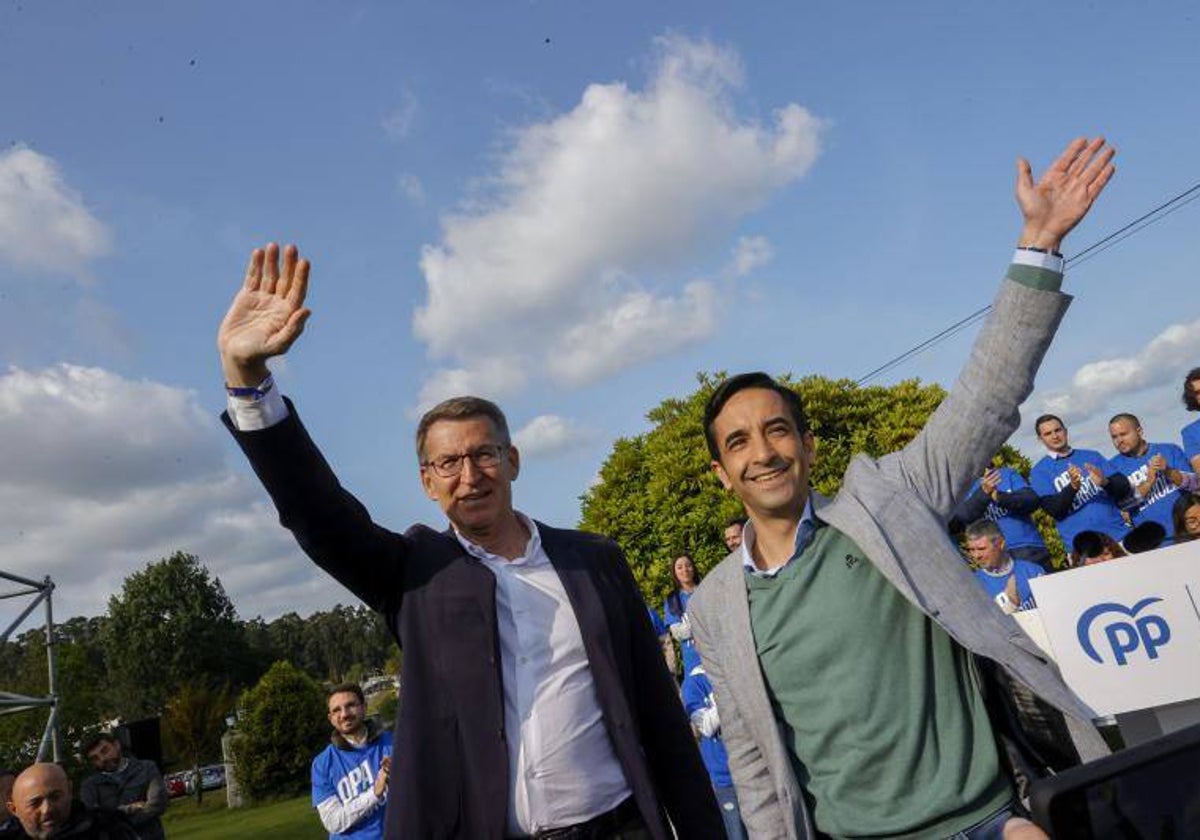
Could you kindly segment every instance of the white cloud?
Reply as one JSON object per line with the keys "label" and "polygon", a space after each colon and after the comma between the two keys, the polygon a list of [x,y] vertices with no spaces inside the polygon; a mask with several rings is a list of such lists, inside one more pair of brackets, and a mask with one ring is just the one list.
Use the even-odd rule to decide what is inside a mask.
{"label": "white cloud", "polygon": [[60,365],[37,372],[11,368],[0,379],[0,544],[0,569],[36,579],[49,574],[56,584],[55,609],[59,616],[100,613],[128,574],[179,549],[194,553],[219,577],[241,615],[276,615],[288,609],[309,610],[329,605],[331,596],[350,603],[352,596],[336,588],[306,560],[278,523],[276,514],[253,479],[232,471],[225,460],[229,447],[213,415],[199,407],[193,393],[156,382],[128,380],[103,369]]}
{"label": "white cloud", "polygon": [[592,439],[592,432],[581,428],[574,422],[557,415],[549,414],[535,417],[513,435],[513,441],[523,456],[547,456],[567,450],[578,444]]}
{"label": "white cloud", "polygon": [[[737,221],[808,171],[818,153],[821,122],[794,102],[775,110],[769,124],[738,117],[731,101],[743,78],[738,54],[711,43],[672,36],[659,39],[654,75],[642,91],[620,82],[590,85],[572,110],[514,132],[483,195],[472,196],[467,209],[443,218],[441,243],[424,247],[420,265],[427,283],[427,300],[414,314],[414,331],[435,359],[452,359],[456,369],[481,379],[478,360],[501,354],[522,371],[521,380],[543,369],[561,383],[581,384],[711,334],[715,324],[708,285],[694,282],[681,293],[671,271],[734,230]],[[638,327],[608,333],[603,326],[663,322],[663,317],[699,316],[696,324],[671,323],[665,341],[649,340]]]}
{"label": "white cloud", "polygon": [[382,119],[382,127],[386,135],[393,141],[399,143],[407,139],[410,135],[417,112],[418,104],[416,96],[410,91],[406,89],[402,91],[400,104]]}
{"label": "white cloud", "polygon": [[580,385],[603,378],[644,360],[668,353],[711,334],[717,327],[717,296],[711,283],[695,282],[687,285],[679,298],[655,297],[643,291],[630,292],[608,309],[599,311],[590,319],[579,322],[560,335],[547,360],[550,374],[567,385]]}
{"label": "white cloud", "polygon": [[423,184],[419,177],[411,173],[403,173],[398,176],[398,185],[401,191],[409,200],[413,204],[419,206],[424,205],[426,199]]}
{"label": "white cloud", "polygon": [[772,260],[774,252],[767,238],[762,236],[748,237],[743,236],[738,239],[727,272],[733,276],[740,278],[748,275],[755,270],[764,266]]}
{"label": "white cloud", "polygon": [[1074,375],[1068,388],[1047,393],[1038,400],[1045,411],[1061,415],[1068,420],[1084,420],[1097,413],[1109,415],[1126,410],[1129,396],[1138,392],[1177,381],[1181,389],[1183,376],[1200,359],[1200,318],[1190,323],[1170,325],[1133,355],[1096,361],[1080,367]]}
{"label": "white cloud", "polygon": [[0,154],[0,258],[22,269],[43,272],[60,272],[86,279],[86,264],[110,251],[111,233],[85,207],[81,196],[67,185],[55,161],[24,146],[17,146]]}
{"label": "white cloud", "polygon": [[448,398],[467,395],[478,396],[497,400],[525,387],[526,377],[518,362],[504,357],[493,356],[484,359],[470,368],[456,368],[439,370],[424,383],[419,394],[417,412],[422,412]]}

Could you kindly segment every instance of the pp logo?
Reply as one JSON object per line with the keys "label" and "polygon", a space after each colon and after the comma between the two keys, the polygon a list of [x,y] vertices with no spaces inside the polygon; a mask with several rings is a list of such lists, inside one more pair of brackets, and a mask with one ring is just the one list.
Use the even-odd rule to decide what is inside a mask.
{"label": "pp logo", "polygon": [[1161,601],[1161,597],[1148,597],[1138,602],[1131,608],[1112,602],[1103,603],[1092,606],[1081,615],[1077,625],[1077,634],[1082,649],[1095,662],[1103,664],[1104,660],[1091,641],[1092,624],[1105,615],[1113,618],[1103,627],[1104,636],[1112,653],[1113,659],[1118,666],[1127,665],[1129,655],[1142,646],[1150,660],[1158,658],[1160,648],[1169,642],[1171,634],[1168,624],[1161,616],[1148,614],[1138,618],[1138,614],[1151,604]]}

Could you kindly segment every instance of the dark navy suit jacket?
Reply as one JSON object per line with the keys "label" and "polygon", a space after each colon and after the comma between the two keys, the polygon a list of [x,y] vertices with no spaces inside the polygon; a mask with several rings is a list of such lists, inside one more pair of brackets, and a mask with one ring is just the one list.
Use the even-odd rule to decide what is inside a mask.
{"label": "dark navy suit jacket", "polygon": [[[291,531],[307,554],[365,603],[381,613],[404,652],[404,676],[387,804],[386,836],[409,838],[502,838],[505,832],[509,779],[494,574],[467,554],[454,536],[416,524],[401,536],[374,523],[364,507],[340,485],[289,404],[290,417],[265,431],[239,432],[223,417],[277,507],[282,524]],[[600,707],[615,753],[653,838],[667,840],[672,837],[667,818],[683,838],[724,838],[720,815],[696,746],[633,577],[617,545],[606,537],[538,525],[543,545],[564,586],[579,623]]]}

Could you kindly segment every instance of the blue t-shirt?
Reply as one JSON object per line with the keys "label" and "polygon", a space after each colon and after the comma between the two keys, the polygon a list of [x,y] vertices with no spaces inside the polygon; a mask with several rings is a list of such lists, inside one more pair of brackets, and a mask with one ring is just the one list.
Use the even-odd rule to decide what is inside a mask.
{"label": "blue t-shirt", "polygon": [[[680,590],[676,593],[679,598],[680,609],[676,610],[672,606],[674,595],[667,598],[663,606],[663,616],[665,624],[669,627],[681,622],[686,611],[687,605],[691,597],[689,593]],[[692,638],[679,641],[682,657],[683,673],[688,674],[701,664],[699,655]]]}
{"label": "blue t-shirt", "polygon": [[1068,514],[1056,523],[1067,552],[1071,551],[1075,536],[1082,531],[1098,531],[1120,541],[1129,530],[1117,507],[1106,493],[1091,480],[1086,468],[1089,463],[1099,468],[1108,476],[1115,472],[1108,464],[1108,460],[1097,451],[1075,449],[1063,458],[1043,457],[1030,471],[1030,482],[1039,496],[1055,495],[1070,484],[1069,466],[1074,465],[1082,472],[1082,481]]}
{"label": "blue t-shirt", "polygon": [[[1179,488],[1169,480],[1164,472],[1160,472],[1153,486],[1132,512],[1135,526],[1147,521],[1154,521],[1162,525],[1166,533],[1165,545],[1172,544],[1174,533],[1172,508],[1178,496]],[[1182,449],[1175,444],[1149,443],[1143,456],[1116,455],[1109,462],[1112,469],[1126,475],[1134,488],[1145,481],[1149,470],[1148,461],[1159,453],[1165,458],[1168,468],[1191,472],[1191,467]]]}
{"label": "blue t-shirt", "polygon": [[1018,610],[1030,609],[1036,606],[1029,583],[1031,579],[1041,576],[1046,572],[1038,565],[1027,561],[1012,560],[1012,568],[994,574],[982,568],[975,570],[976,577],[993,601],[1000,593],[1005,591],[1009,577],[1015,576],[1019,601]]}
{"label": "blue t-shirt", "polygon": [[[1001,531],[1008,549],[1030,547],[1045,548],[1044,542],[1030,514],[1014,512],[994,501],[989,500],[983,517],[997,524]],[[1029,488],[1028,484],[1018,471],[1006,466],[998,468],[1000,479],[996,489],[1002,493],[1010,493]],[[977,479],[971,486],[967,495],[968,500],[980,492],[981,480]]]}
{"label": "blue t-shirt", "polygon": [[1200,418],[1184,427],[1181,432],[1183,448],[1186,456],[1189,460],[1200,454]]}
{"label": "blue t-shirt", "polygon": [[[384,756],[392,756],[393,738],[391,731],[384,731],[376,738],[360,747],[340,749],[331,744],[312,761],[312,800],[314,808],[335,795],[343,806],[373,786]],[[382,804],[345,832],[330,835],[331,838],[354,838],[358,840],[383,837],[385,809]]]}
{"label": "blue t-shirt", "polygon": [[[699,738],[699,748],[704,763],[714,787],[731,787],[733,783],[729,769],[726,749],[719,735]],[[701,666],[688,672],[682,684],[681,691],[685,709],[689,717],[696,711],[715,707],[712,686]]]}
{"label": "blue t-shirt", "polygon": [[647,604],[647,609],[652,625],[656,637],[661,637],[669,632],[667,627],[659,613]]}

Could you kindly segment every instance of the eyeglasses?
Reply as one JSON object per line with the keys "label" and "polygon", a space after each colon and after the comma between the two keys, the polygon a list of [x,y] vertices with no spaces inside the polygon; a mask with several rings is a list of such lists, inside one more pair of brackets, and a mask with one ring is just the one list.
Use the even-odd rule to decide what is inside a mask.
{"label": "eyeglasses", "polygon": [[461,474],[464,460],[469,459],[476,468],[482,470],[489,470],[498,466],[504,453],[510,446],[502,444],[489,444],[478,447],[470,452],[456,455],[447,455],[424,461],[423,466],[432,468],[437,475],[443,478],[452,478]]}

